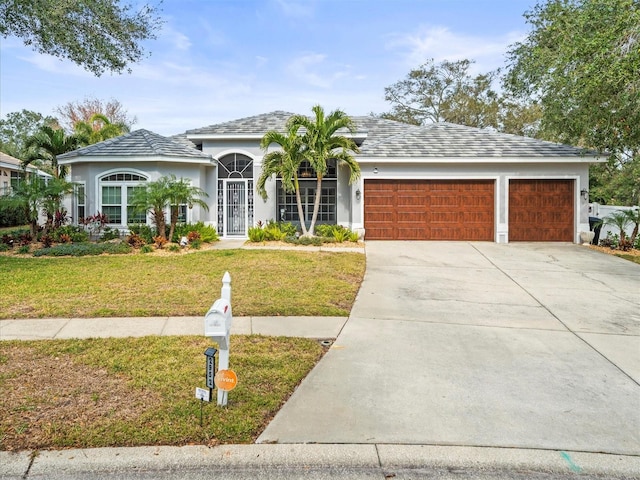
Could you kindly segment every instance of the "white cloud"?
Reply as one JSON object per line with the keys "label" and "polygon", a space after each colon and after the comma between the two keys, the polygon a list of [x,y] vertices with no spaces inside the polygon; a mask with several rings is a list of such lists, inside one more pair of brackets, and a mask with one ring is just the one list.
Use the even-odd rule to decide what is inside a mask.
{"label": "white cloud", "polygon": [[276,0],[277,4],[285,16],[298,18],[303,17],[310,17],[313,15],[315,8],[314,3],[309,0]]}
{"label": "white cloud", "polygon": [[[332,87],[337,80],[345,78],[349,75],[349,67],[345,65],[328,66],[325,62],[327,55],[315,53],[309,53],[296,58],[289,63],[287,71],[296,78],[303,81],[309,85],[325,89]],[[333,67],[334,71],[330,71]]]}
{"label": "white cloud", "polygon": [[257,56],[255,57],[256,63],[256,68],[258,69],[264,66],[268,63],[269,59],[267,57],[261,56]]}
{"label": "white cloud", "polygon": [[513,32],[494,37],[472,35],[453,32],[448,28],[443,26],[431,26],[427,27],[421,27],[418,31],[395,36],[387,43],[387,48],[404,50],[404,60],[410,68],[415,68],[432,58],[437,62],[445,60],[455,61],[464,59],[475,60],[475,65],[471,68],[471,73],[485,72],[504,66],[506,52],[510,44],[522,39],[524,35],[517,32]]}

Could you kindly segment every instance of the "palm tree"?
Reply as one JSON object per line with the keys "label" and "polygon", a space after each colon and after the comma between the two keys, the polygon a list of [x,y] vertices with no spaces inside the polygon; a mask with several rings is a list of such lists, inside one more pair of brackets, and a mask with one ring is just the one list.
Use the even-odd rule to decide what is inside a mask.
{"label": "palm tree", "polygon": [[634,245],[637,237],[640,225],[640,208],[636,207],[632,209],[624,211],[624,212],[628,219],[629,223],[633,223],[634,227],[631,236],[629,240],[632,246]]}
{"label": "palm tree", "polygon": [[208,194],[201,188],[190,185],[190,180],[181,178],[178,181],[174,175],[170,175],[168,183],[169,191],[169,203],[171,210],[169,240],[172,239],[178,219],[179,209],[180,205],[186,204],[191,208],[195,204],[200,206],[208,211],[209,208],[206,202],[199,197],[208,197]]}
{"label": "palm tree", "polygon": [[35,240],[39,225],[38,221],[40,212],[44,210],[48,218],[47,225],[49,227],[50,209],[56,209],[59,204],[59,200],[63,195],[72,192],[73,185],[62,178],[52,178],[47,181],[44,179],[34,174],[28,174],[25,179],[19,182],[12,190],[12,194],[1,198],[0,201],[22,208],[30,225],[30,231],[33,239]]}
{"label": "palm tree", "polygon": [[320,205],[322,180],[327,171],[329,159],[334,159],[347,165],[350,170],[349,185],[360,177],[360,167],[350,152],[358,153],[359,149],[353,140],[337,133],[340,129],[345,129],[352,133],[355,131],[355,125],[351,118],[340,110],[336,110],[325,116],[324,109],[319,105],[315,105],[312,109],[316,118],[311,119],[302,115],[295,115],[290,120],[291,124],[305,130],[302,140],[304,146],[303,155],[315,172],[317,181],[312,219],[307,235],[313,234]]}
{"label": "palm tree", "polygon": [[281,178],[283,190],[288,193],[295,192],[299,219],[303,235],[307,235],[306,222],[301,200],[298,176],[298,170],[304,158],[303,153],[304,148],[301,137],[298,133],[299,126],[289,121],[287,125],[287,133],[283,134],[277,131],[269,131],[263,136],[260,146],[265,152],[272,143],[277,145],[282,149],[266,153],[263,159],[262,171],[256,185],[257,191],[266,201],[267,195],[265,185],[267,180],[274,175]]}
{"label": "palm tree", "polygon": [[610,225],[615,227],[619,229],[620,233],[620,239],[619,244],[622,248],[626,243],[626,229],[632,221],[627,213],[627,212],[618,210],[611,213],[602,220],[603,225]]}
{"label": "palm tree", "polygon": [[156,226],[157,233],[161,238],[166,239],[166,227],[165,208],[169,205],[170,195],[169,177],[164,176],[153,182],[148,182],[145,186],[134,189],[132,197],[129,203],[137,211],[151,212],[152,220]]}
{"label": "palm tree", "polygon": [[90,117],[89,121],[79,121],[74,124],[74,128],[75,134],[78,138],[80,143],[84,146],[94,144],[112,138],[116,137],[129,132],[129,128],[124,123],[113,123],[104,114],[96,113]]}
{"label": "palm tree", "polygon": [[79,145],[79,141],[77,135],[66,135],[63,129],[57,128],[55,129],[46,125],[40,128],[40,130],[26,140],[25,145],[25,149],[28,153],[27,158],[23,160],[22,164],[23,168],[35,161],[42,161],[49,164],[47,168],[55,178],[66,178],[68,171],[68,166],[58,165],[57,156],[75,150]]}

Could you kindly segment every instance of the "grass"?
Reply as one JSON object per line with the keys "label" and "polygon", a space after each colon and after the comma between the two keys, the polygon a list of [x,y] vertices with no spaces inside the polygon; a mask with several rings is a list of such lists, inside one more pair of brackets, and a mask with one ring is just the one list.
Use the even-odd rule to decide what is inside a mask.
{"label": "grass", "polygon": [[188,255],[164,256],[130,255],[115,256],[43,258],[0,256],[0,281],[3,289],[0,298],[0,318],[86,317],[133,316],[170,316],[203,315],[219,295],[222,275],[229,270],[232,280],[232,302],[235,316],[283,315],[344,316],[349,314],[364,273],[365,255],[354,253],[243,250],[239,249],[196,252]]}
{"label": "grass", "polygon": [[231,368],[238,374],[238,385],[230,394],[227,408],[217,407],[215,401],[204,404],[204,426],[200,427],[200,402],[195,397],[195,387],[204,387],[205,358],[203,352],[211,343],[204,337],[158,337],[36,341],[5,341],[0,343],[0,389],[3,393],[0,405],[0,450],[12,450],[57,448],[83,448],[113,446],[249,443],[253,441],[297,385],[324,353],[322,347],[312,340],[277,337],[232,336]]}

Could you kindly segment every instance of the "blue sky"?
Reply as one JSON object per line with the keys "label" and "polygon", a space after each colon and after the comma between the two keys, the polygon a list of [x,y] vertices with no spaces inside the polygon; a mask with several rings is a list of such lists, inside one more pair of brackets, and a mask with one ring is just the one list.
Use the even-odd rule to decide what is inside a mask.
{"label": "blue sky", "polygon": [[320,104],[328,111],[339,107],[351,116],[387,111],[391,108],[384,100],[384,88],[403,78],[408,72],[430,58],[440,61],[468,58],[476,61],[475,72],[483,72],[504,66],[507,46],[523,38],[528,29],[522,14],[534,6],[534,0],[164,0],[161,13],[165,23],[156,40],[145,43],[152,56],[132,66],[132,73],[95,77],[70,62],[33,52],[15,38],[0,39],[0,117],[23,108],[52,116],[56,107],[88,97],[119,100],[137,121],[133,128],[145,128],[164,135],[275,110],[308,113],[314,104]]}

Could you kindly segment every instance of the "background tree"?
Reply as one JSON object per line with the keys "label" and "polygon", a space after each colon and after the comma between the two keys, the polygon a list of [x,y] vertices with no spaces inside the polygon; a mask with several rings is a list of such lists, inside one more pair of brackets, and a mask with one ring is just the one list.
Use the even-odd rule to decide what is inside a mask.
{"label": "background tree", "polygon": [[281,178],[283,189],[289,194],[295,191],[298,215],[303,235],[308,236],[305,219],[305,213],[302,206],[298,174],[298,170],[304,159],[302,139],[298,133],[299,125],[293,124],[289,118],[286,135],[273,130],[266,133],[261,140],[261,148],[266,151],[273,143],[281,149],[269,152],[263,157],[261,174],[256,183],[257,192],[266,200],[267,196],[265,185],[267,180],[273,176]]}
{"label": "background tree", "polygon": [[35,134],[27,139],[25,146],[27,150],[27,154],[22,163],[23,168],[33,162],[38,162],[41,167],[56,178],[65,178],[68,173],[68,167],[60,165],[58,163],[57,157],[62,154],[76,149],[79,144],[78,138],[74,135],[67,135],[63,129],[59,128],[54,128],[45,125],[38,130]]}
{"label": "background tree", "polygon": [[78,121],[74,127],[74,132],[78,139],[80,145],[84,146],[93,144],[128,133],[129,129],[126,125],[113,123],[105,116],[101,114],[93,114],[88,122],[82,121]]}
{"label": "background tree", "polygon": [[526,102],[501,95],[493,87],[500,73],[495,71],[472,76],[469,72],[473,60],[445,61],[436,63],[431,59],[419,67],[410,71],[404,79],[385,88],[385,99],[392,104],[392,110],[379,116],[415,125],[423,125],[436,122],[448,122],[480,128],[491,127],[507,133],[535,135],[539,114],[539,108]]}
{"label": "background tree", "polygon": [[355,131],[355,125],[350,117],[340,110],[335,110],[326,116],[323,108],[319,104],[311,108],[315,116],[311,118],[301,115],[295,115],[290,118],[291,125],[304,129],[302,139],[304,159],[309,162],[316,174],[316,186],[312,218],[307,235],[313,234],[320,205],[322,180],[327,171],[329,159],[335,159],[340,164],[346,165],[350,170],[349,185],[360,177],[360,169],[359,165],[350,152],[358,153],[359,149],[353,140],[337,133],[340,129],[344,129],[352,133]]}
{"label": "background tree", "polygon": [[[58,117],[61,126],[66,129],[68,133],[75,132],[77,123],[85,123],[91,126],[91,130],[98,130],[104,126],[105,121],[99,119],[104,118],[110,124],[118,125],[122,127],[124,133],[128,132],[137,121],[136,117],[131,117],[120,101],[114,99],[104,100],[93,97],[88,97],[80,101],[73,101],[61,106],[57,107],[55,111]],[[98,114],[101,117],[93,117]]]}
{"label": "background tree", "polygon": [[41,127],[46,126],[54,128],[58,125],[58,120],[50,116],[45,116],[37,112],[24,109],[21,111],[8,113],[4,119],[0,120],[0,150],[18,159],[24,159],[26,151],[25,146],[27,139],[39,131]]}
{"label": "background tree", "polygon": [[[511,46],[507,56],[511,63],[505,79],[505,87],[517,98],[535,98],[542,107],[541,134],[545,138],[595,149],[609,154],[609,164],[595,165],[591,168],[591,200],[606,202],[613,200],[623,204],[632,204],[640,191],[640,179],[632,172],[637,172],[640,153],[640,28],[640,3],[636,0],[550,0],[537,5],[524,15],[532,30],[524,40]],[[612,183],[623,184],[614,194],[608,186]]]}
{"label": "background tree", "polygon": [[137,62],[146,55],[141,42],[150,39],[155,39],[155,32],[162,24],[157,7],[144,5],[135,11],[133,5],[116,0],[3,0],[0,4],[0,36],[4,38],[11,36],[18,37],[28,46],[39,52],[70,60],[98,76],[106,72],[120,73],[126,69],[130,72],[129,64]]}

